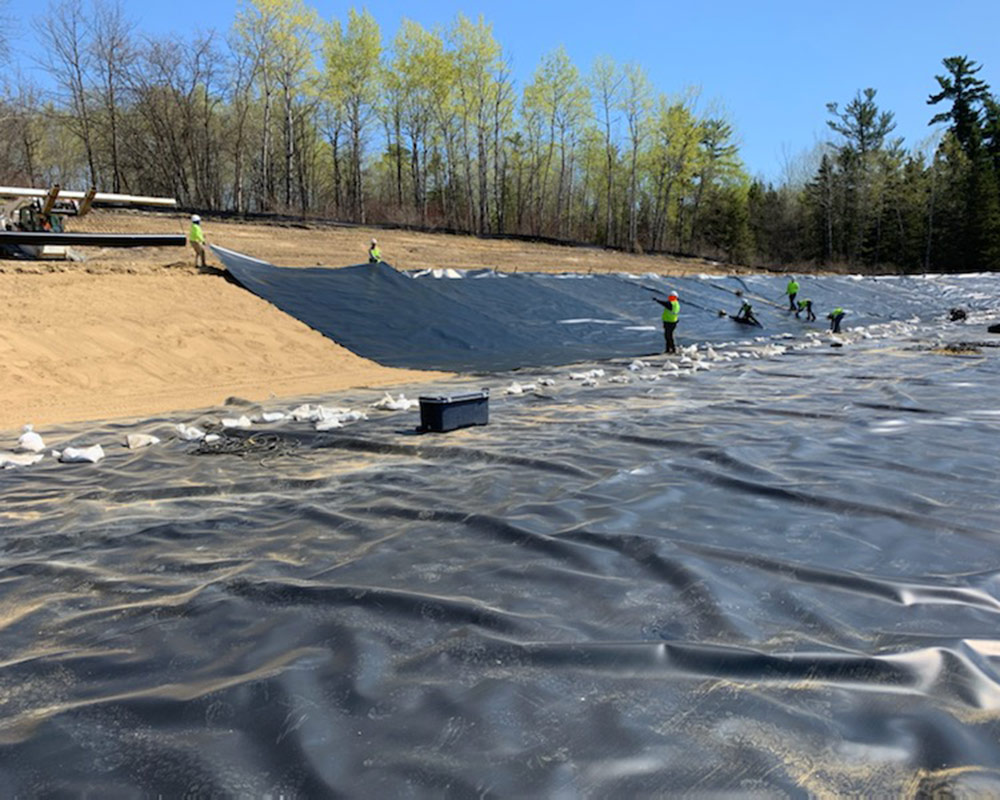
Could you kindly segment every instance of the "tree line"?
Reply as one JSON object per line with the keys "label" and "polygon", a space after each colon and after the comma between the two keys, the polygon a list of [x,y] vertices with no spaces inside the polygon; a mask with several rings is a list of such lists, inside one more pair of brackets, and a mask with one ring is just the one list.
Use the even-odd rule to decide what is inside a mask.
{"label": "tree line", "polygon": [[855,268],[890,267],[905,271],[959,271],[977,269],[1000,269],[1000,102],[984,81],[976,77],[982,66],[965,56],[943,58],[944,73],[934,76],[939,89],[926,100],[934,108],[928,124],[948,123],[932,155],[905,150],[902,139],[890,136],[895,128],[894,113],[878,108],[875,89],[860,90],[842,109],[837,103],[828,103],[829,127],[837,137],[823,152],[813,177],[799,186],[751,185],[749,203],[753,245],[758,253],[781,264],[801,261],[823,265],[840,264]]}
{"label": "tree line", "polygon": [[976,75],[980,67],[966,57],[945,58],[931,124],[949,123],[933,158],[905,150],[893,133],[893,113],[878,108],[874,88],[861,91],[843,107],[829,103],[831,142],[822,150],[812,179],[771,185],[750,178],[739,156],[737,132],[723,113],[701,109],[696,91],[667,94],[652,86],[643,66],[600,58],[583,74],[560,46],[542,58],[528,84],[516,86],[507,54],[485,20],[459,16],[447,27],[426,28],[406,18],[389,42],[370,13],[351,9],[345,19],[324,20],[302,0],[243,0],[230,31],[144,36],[117,0],[54,0],[35,26],[51,88],[44,91],[23,77],[8,82],[0,96],[0,178],[4,183],[90,185],[108,191],[175,196],[183,206],[211,211],[276,212],[492,234],[545,236],[637,251],[684,253],[759,265],[839,265],[906,270],[1000,268],[1000,126],[997,99]]}

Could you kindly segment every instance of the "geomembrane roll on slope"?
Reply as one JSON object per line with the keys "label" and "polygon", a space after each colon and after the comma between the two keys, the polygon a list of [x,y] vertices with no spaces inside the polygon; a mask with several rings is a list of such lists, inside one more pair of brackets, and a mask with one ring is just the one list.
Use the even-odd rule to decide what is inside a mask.
{"label": "geomembrane roll on slope", "polygon": [[[567,363],[618,356],[638,356],[662,352],[661,307],[652,300],[677,290],[683,311],[676,335],[680,341],[720,342],[755,335],[826,329],[826,314],[837,305],[848,310],[845,327],[918,317],[927,318],[947,311],[949,300],[937,283],[905,277],[857,280],[846,276],[804,277],[800,299],[812,299],[818,320],[810,325],[786,312],[785,277],[577,275],[542,273],[499,273],[489,270],[449,271],[464,278],[434,277],[434,272],[402,273],[383,263],[340,268],[280,268],[219,247],[214,249],[232,276],[247,289],[359,355],[387,366],[455,371],[489,371]],[[738,324],[717,312],[737,313],[741,302],[738,291],[748,298],[765,330]],[[968,303],[968,296],[958,291],[959,301]]]}

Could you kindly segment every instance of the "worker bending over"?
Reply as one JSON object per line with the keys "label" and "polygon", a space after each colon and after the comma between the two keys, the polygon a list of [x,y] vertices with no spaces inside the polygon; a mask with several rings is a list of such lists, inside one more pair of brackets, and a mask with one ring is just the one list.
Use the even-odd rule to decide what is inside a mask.
{"label": "worker bending over", "polygon": [[734,318],[735,321],[745,324],[756,325],[754,326],[762,327],[761,323],[758,321],[753,313],[752,305],[748,301],[744,300],[738,313]]}
{"label": "worker bending over", "polygon": [[795,303],[797,294],[800,287],[794,276],[791,276],[786,288],[785,292],[788,296],[789,300],[789,311],[796,311],[796,305]]}
{"label": "worker bending over", "polygon": [[376,238],[372,238],[368,254],[368,263],[372,264],[381,262],[382,261],[380,249],[379,249]]}
{"label": "worker bending over", "polygon": [[831,325],[830,330],[834,333],[840,333],[840,328],[841,322],[846,312],[840,307],[836,307],[833,311],[831,311],[827,318],[831,320]]}
{"label": "worker bending over", "polygon": [[188,236],[189,242],[195,253],[195,267],[207,267],[205,251],[205,237],[201,227],[201,217],[196,214],[191,216],[191,223]]}
{"label": "worker bending over", "polygon": [[680,306],[677,295],[671,292],[666,302],[657,298],[652,298],[658,303],[664,307],[662,315],[663,328],[665,341],[665,353],[676,353],[676,348],[674,340],[674,331],[678,322]]}
{"label": "worker bending over", "polygon": [[795,312],[796,319],[800,317],[799,316],[802,311],[806,311],[806,321],[815,321],[816,317],[813,311],[812,301],[808,299],[797,301],[797,308]]}

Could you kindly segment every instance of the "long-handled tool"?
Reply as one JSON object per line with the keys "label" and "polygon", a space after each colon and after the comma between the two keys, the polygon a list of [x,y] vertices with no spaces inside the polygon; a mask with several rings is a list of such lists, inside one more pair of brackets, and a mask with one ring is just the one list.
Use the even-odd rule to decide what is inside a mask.
{"label": "long-handled tool", "polygon": [[745,289],[733,289],[715,284],[709,284],[714,288],[731,293],[738,297],[750,297],[760,302],[779,308],[784,308],[784,307],[765,298],[757,294],[751,293],[749,289],[743,281],[737,278]]}
{"label": "long-handled tool", "polygon": [[[693,307],[707,312],[715,316],[717,312],[690,300],[685,299],[683,302],[684,305],[689,305]],[[665,290],[662,290],[642,284],[635,284],[646,290],[655,294],[666,294]]]}

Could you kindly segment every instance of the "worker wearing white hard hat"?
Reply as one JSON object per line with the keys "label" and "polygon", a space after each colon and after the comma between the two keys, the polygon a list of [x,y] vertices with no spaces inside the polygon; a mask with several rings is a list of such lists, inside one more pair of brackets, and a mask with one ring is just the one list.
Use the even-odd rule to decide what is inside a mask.
{"label": "worker wearing white hard hat", "polygon": [[201,219],[199,215],[195,214],[191,216],[191,223],[188,236],[189,241],[195,253],[195,267],[207,267],[205,248],[205,237],[201,227]]}
{"label": "worker wearing white hard hat", "polygon": [[370,247],[368,253],[368,263],[373,264],[379,263],[382,261],[380,249],[379,249],[376,238],[372,238]]}

